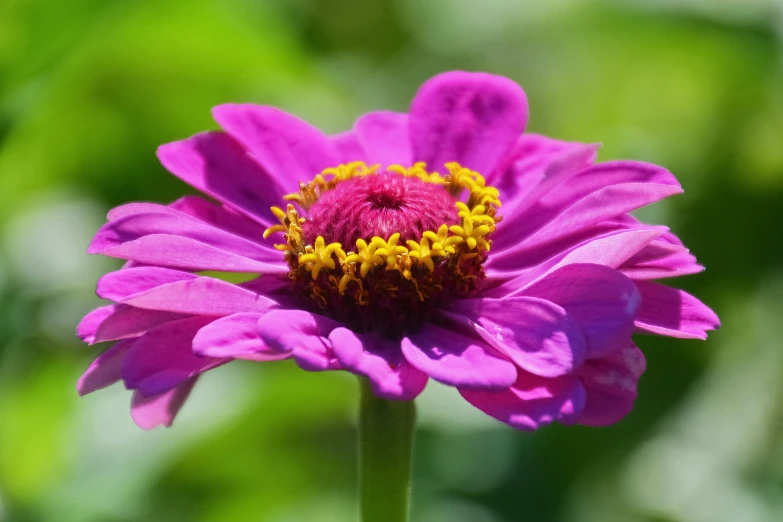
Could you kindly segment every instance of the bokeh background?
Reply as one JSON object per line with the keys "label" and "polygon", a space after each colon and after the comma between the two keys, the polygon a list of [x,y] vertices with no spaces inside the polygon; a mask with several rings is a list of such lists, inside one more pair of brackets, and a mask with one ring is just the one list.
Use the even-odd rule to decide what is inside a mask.
{"label": "bokeh background", "polygon": [[634,158],[666,165],[682,180],[686,194],[641,211],[641,218],[670,225],[709,269],[678,283],[713,306],[726,325],[706,342],[638,338],[650,362],[635,410],[623,423],[604,429],[552,427],[533,434],[517,432],[466,406],[455,393],[431,383],[421,400],[415,467],[414,521],[435,522],[762,522],[783,520],[783,20],[783,3],[777,0],[375,0],[0,0],[0,521],[54,521],[343,522],[355,520],[355,382],[344,374],[308,374],[287,363],[228,365],[203,377],[172,430],[139,431],[128,416],[129,394],[118,386],[78,400],[74,381],[98,350],[78,343],[73,328],[83,314],[100,303],[92,291],[99,275],[118,266],[116,261],[86,256],[85,248],[110,207],[129,200],[172,201],[188,189],[155,161],[155,146],[214,126],[209,107],[231,100],[277,105],[335,133],[349,127],[356,116],[370,109],[404,110],[418,85],[432,74],[451,69],[484,70],[509,76],[525,87],[531,103],[530,129],[562,139],[604,142],[599,159]]}

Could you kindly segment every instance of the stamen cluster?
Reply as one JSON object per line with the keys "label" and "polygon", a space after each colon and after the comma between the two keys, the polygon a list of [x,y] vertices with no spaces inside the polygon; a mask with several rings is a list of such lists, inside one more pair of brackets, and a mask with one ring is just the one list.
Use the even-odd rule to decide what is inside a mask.
{"label": "stamen cluster", "polygon": [[[289,277],[297,293],[323,314],[344,322],[357,331],[374,331],[393,337],[412,330],[430,319],[434,311],[456,297],[465,297],[475,292],[484,276],[482,266],[491,247],[490,236],[500,218],[496,213],[500,203],[497,189],[486,185],[483,176],[456,163],[445,164],[449,174],[429,173],[422,162],[407,168],[394,164],[379,174],[379,165],[367,166],[361,161],[324,170],[309,183],[300,183],[300,191],[284,197],[306,210],[316,205],[320,198],[339,184],[370,176],[399,175],[442,187],[445,197],[452,196],[458,221],[443,224],[432,230],[424,230],[418,238],[401,240],[404,230],[395,232],[388,237],[360,237],[350,246],[318,236],[307,238],[308,222],[291,203],[285,210],[273,206],[272,211],[281,223],[266,230],[264,237],[283,231],[285,242],[274,246],[284,252],[290,268]],[[468,191],[466,201],[458,201],[464,191]]]}

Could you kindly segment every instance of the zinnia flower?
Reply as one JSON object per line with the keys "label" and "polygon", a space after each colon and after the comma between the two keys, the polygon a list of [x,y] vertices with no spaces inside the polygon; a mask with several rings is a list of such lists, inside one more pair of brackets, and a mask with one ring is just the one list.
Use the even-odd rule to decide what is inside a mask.
{"label": "zinnia flower", "polygon": [[[116,342],[93,362],[77,384],[82,395],[122,380],[133,393],[131,416],[142,429],[171,424],[200,374],[234,360],[268,361],[292,358],[305,371],[344,370],[367,378],[376,396],[393,400],[413,400],[431,379],[455,388],[470,404],[517,429],[534,429],[552,422],[598,426],[614,423],[630,412],[647,362],[630,337],[636,332],[700,340],[720,324],[716,315],[693,295],[654,281],[698,272],[704,269],[667,227],[641,224],[629,212],[683,191],[674,176],[662,167],[634,161],[595,162],[598,145],[564,142],[524,132],[528,112],[524,91],[509,79],[482,73],[448,72],[426,81],[414,98],[409,113],[375,112],[360,117],[351,131],[331,137],[279,109],[246,104],[217,106],[212,113],[223,131],[207,132],[158,148],[159,161],[172,173],[213,199],[187,196],[171,204],[131,203],[113,209],[87,251],[129,261],[126,266],[101,278],[96,293],[115,303],[90,312],[77,329],[86,343]],[[203,273],[255,273],[249,282],[235,284]]]}

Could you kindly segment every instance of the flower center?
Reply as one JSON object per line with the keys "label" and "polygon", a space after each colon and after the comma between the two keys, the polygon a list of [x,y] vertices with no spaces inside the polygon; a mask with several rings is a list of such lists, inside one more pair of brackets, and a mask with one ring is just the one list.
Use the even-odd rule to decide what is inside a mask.
{"label": "flower center", "polygon": [[443,186],[423,181],[415,177],[406,177],[391,173],[382,173],[376,175],[350,179],[341,183],[323,195],[310,207],[308,216],[302,226],[306,242],[312,244],[320,235],[328,243],[337,242],[349,250],[360,238],[368,242],[375,236],[387,238],[399,232],[401,242],[420,239],[426,230],[437,230],[442,224],[455,225],[460,222],[454,200]]}
{"label": "flower center", "polygon": [[[453,163],[446,164],[449,174],[428,173],[421,162],[409,168],[393,165],[378,174],[378,167],[357,162],[325,170],[309,183],[300,183],[300,191],[284,197],[309,212],[306,218],[290,203],[286,210],[271,208],[281,223],[266,230],[264,237],[283,231],[285,242],[274,246],[285,253],[294,294],[300,296],[305,304],[319,313],[339,320],[358,332],[375,332],[390,338],[399,337],[428,321],[453,298],[466,297],[476,292],[484,276],[482,267],[491,246],[490,236],[500,218],[495,212],[500,205],[497,189],[486,185],[482,175]],[[465,202],[459,198],[466,190]]]}

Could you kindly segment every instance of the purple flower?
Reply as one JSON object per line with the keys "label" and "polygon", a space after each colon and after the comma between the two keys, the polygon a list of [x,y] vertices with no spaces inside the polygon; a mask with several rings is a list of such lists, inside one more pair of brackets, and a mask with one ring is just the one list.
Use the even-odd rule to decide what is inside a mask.
{"label": "purple flower", "polygon": [[[631,410],[646,362],[631,339],[633,332],[702,339],[720,324],[716,315],[693,295],[654,281],[704,270],[667,227],[642,224],[627,213],[683,191],[673,175],[659,166],[631,161],[595,163],[597,145],[565,142],[524,133],[528,108],[522,88],[508,79],[481,73],[449,72],[425,82],[414,99],[409,113],[375,112],[361,116],[350,131],[331,137],[295,117],[270,107],[226,104],[212,111],[223,131],[207,132],[159,147],[158,158],[172,173],[215,200],[187,196],[169,205],[132,203],[111,210],[88,251],[129,261],[126,266],[98,281],[97,295],[115,303],[87,314],[77,331],[86,343],[115,342],[86,370],[77,387],[83,395],[121,380],[133,393],[132,417],[141,428],[170,425],[200,374],[235,359],[266,361],[291,358],[305,371],[344,370],[368,378],[376,395],[393,400],[414,400],[430,378],[455,388],[468,402],[495,418],[519,429],[534,429],[554,421],[598,426],[617,422]],[[258,277],[238,285],[199,274],[204,271],[256,273]]]}

